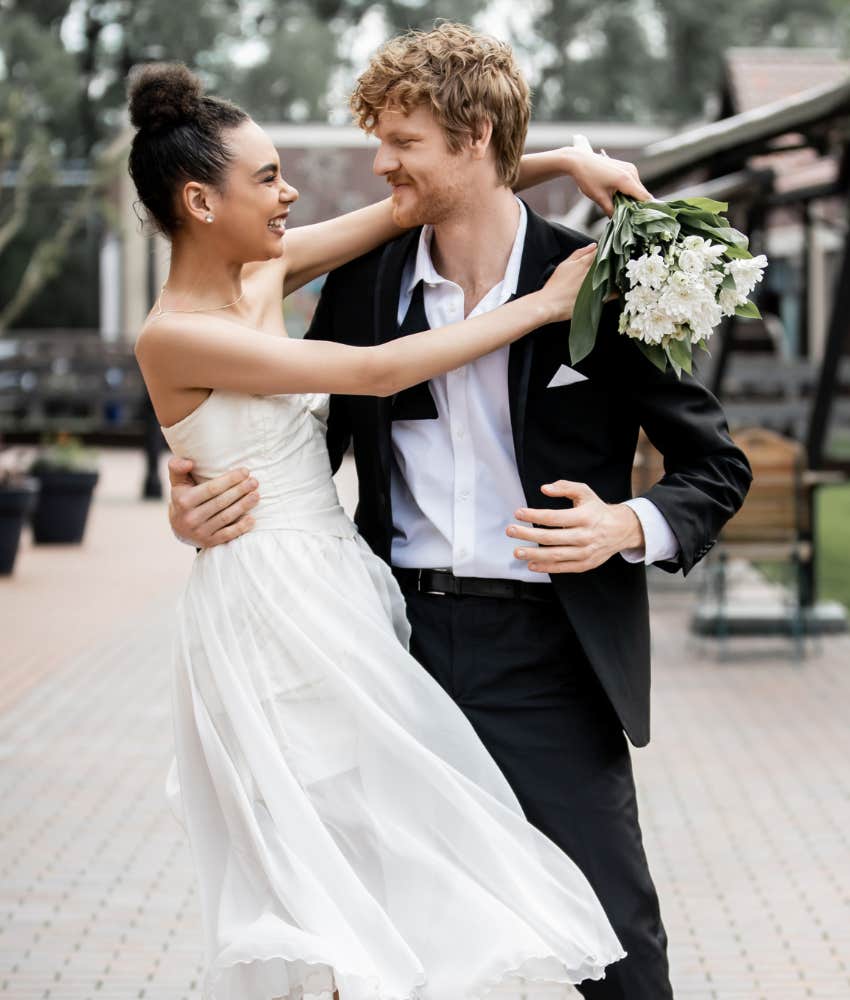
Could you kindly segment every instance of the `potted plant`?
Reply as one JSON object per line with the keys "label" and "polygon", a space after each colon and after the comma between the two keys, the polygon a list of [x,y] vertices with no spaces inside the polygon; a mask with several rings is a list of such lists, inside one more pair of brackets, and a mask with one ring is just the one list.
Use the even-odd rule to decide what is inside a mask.
{"label": "potted plant", "polygon": [[25,474],[16,452],[10,449],[0,452],[0,575],[10,575],[13,570],[18,550],[23,525],[35,507],[39,488],[39,484],[37,480]]}
{"label": "potted plant", "polygon": [[84,447],[78,439],[66,434],[59,434],[54,442],[43,445],[29,472],[40,482],[39,499],[33,517],[33,535],[36,543],[60,544],[78,543],[82,541],[94,489],[98,480],[97,461],[95,453]]}

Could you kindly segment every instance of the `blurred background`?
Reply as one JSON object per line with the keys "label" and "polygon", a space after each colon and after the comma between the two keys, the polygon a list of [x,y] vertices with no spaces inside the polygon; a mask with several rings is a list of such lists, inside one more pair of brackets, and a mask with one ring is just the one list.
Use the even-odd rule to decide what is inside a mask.
{"label": "blurred background", "polygon": [[[167,273],[168,246],[140,220],[125,163],[131,135],[124,106],[126,73],[139,61],[180,59],[202,75],[210,90],[242,104],[273,136],[287,178],[301,191],[292,224],[311,223],[382,198],[387,186],[370,172],[375,143],[352,125],[346,101],[355,77],[382,40],[407,27],[430,27],[439,16],[464,21],[511,42],[535,93],[528,151],[570,145],[578,132],[612,155],[634,161],[656,198],[703,194],[729,202],[729,217],[771,261],[756,297],[763,319],[733,319],[717,331],[699,373],[719,397],[756,473],[753,491],[710,555],[686,581],[651,573],[656,682],[655,741],[637,762],[647,847],[666,911],[677,995],[710,998],[850,997],[848,709],[850,540],[850,0],[452,0],[0,0],[0,756],[2,771],[0,993],[22,997],[197,997],[199,960],[191,865],[181,833],[163,807],[161,782],[171,752],[167,681],[171,611],[195,554],[170,538],[165,509],[164,445],[133,358],[133,340]],[[566,179],[527,192],[530,205],[550,218],[595,233],[603,221]],[[283,304],[290,334],[304,334],[321,286],[319,279]],[[661,475],[660,457],[642,440],[633,472],[636,491]],[[338,481],[349,510],[357,488],[348,463]]]}

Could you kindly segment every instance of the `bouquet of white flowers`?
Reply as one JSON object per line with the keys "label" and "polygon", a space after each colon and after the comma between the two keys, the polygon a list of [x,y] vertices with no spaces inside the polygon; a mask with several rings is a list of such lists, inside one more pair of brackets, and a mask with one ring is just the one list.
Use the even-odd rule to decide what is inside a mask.
{"label": "bouquet of white flowers", "polygon": [[603,304],[615,292],[624,300],[619,323],[619,332],[634,339],[642,352],[663,372],[669,363],[678,375],[692,370],[692,354],[695,347],[705,350],[712,332],[724,316],[760,317],[759,310],[748,298],[762,277],[768,260],[764,255],[751,256],[746,236],[731,227],[723,215],[728,205],[703,197],[664,202],[643,202],[618,194],[614,197],[614,212],[598,244],[593,264],[577,296],[569,340],[572,363],[582,360],[594,347]]}

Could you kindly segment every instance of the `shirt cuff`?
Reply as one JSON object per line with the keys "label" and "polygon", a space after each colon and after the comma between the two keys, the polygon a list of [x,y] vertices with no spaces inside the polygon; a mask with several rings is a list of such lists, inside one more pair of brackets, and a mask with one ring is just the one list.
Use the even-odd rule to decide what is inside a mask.
{"label": "shirt cuff", "polygon": [[679,555],[679,544],[665,517],[652,501],[644,497],[637,497],[624,502],[633,509],[641,524],[645,542],[644,547],[625,550],[620,553],[627,562],[634,563],[642,562],[648,566],[656,562],[675,560]]}

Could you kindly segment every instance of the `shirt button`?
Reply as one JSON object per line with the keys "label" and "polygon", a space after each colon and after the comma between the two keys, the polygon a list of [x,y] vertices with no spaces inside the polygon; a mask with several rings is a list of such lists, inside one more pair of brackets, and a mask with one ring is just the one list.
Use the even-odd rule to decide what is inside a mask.
{"label": "shirt button", "polygon": [[467,500],[470,496],[469,491],[463,490],[465,491],[460,492],[459,494],[459,498],[462,502],[463,501]]}
{"label": "shirt button", "polygon": [[459,426],[456,430],[456,436],[461,440],[464,436],[465,432],[463,427]]}
{"label": "shirt button", "polygon": [[458,558],[462,559],[466,557],[467,555],[467,550],[464,548],[460,548],[462,549],[459,549],[457,554]]}

